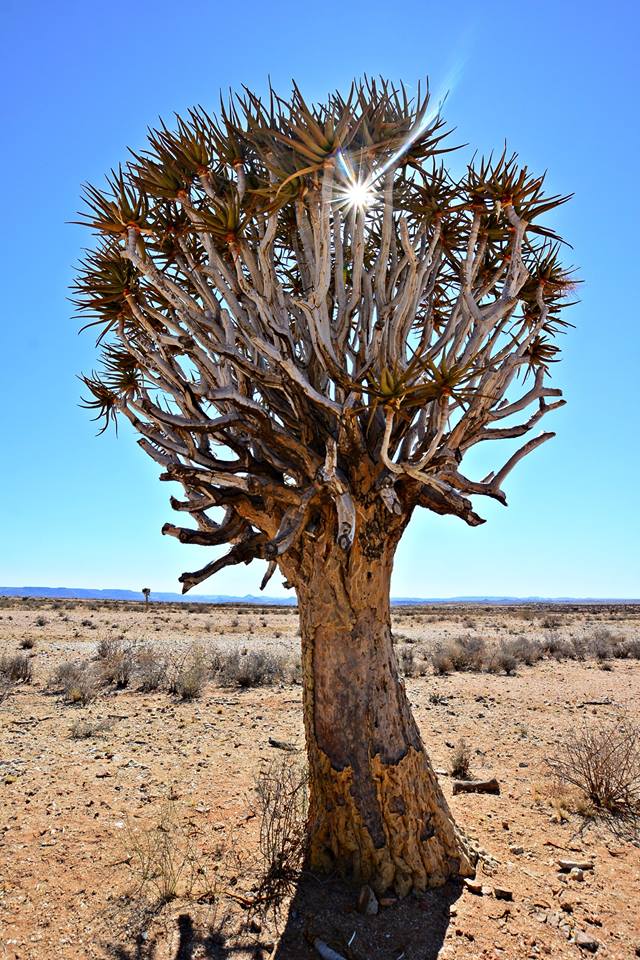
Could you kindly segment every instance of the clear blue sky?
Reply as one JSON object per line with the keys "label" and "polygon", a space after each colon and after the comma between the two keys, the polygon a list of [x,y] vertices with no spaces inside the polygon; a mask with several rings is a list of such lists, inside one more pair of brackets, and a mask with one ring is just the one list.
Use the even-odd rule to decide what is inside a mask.
{"label": "clear blue sky", "polygon": [[[640,353],[637,250],[640,215],[637,57],[640,15],[633,2],[417,2],[243,2],[44,2],[4,0],[2,20],[2,288],[0,408],[0,584],[176,589],[179,572],[199,566],[213,555],[160,536],[161,524],[170,518],[169,487],[126,429],[98,438],[86,412],[77,407],[80,386],[74,375],[93,366],[93,336],[78,336],[66,295],[86,232],[64,222],[75,218],[82,181],[95,181],[125,157],[125,146],[140,147],[146,126],[198,102],[215,109],[219,89],[245,84],[264,92],[268,77],[285,92],[293,76],[311,99],[368,71],[413,83],[429,74],[434,89],[454,83],[445,113],[462,141],[484,152],[508,142],[534,170],[548,169],[550,190],[577,194],[555,220],[575,247],[570,256],[585,282],[570,318],[577,326],[564,340],[564,361],[553,368],[556,381],[565,388],[569,405],[545,420],[559,435],[520,464],[505,484],[510,507],[479,503],[489,522],[479,529],[419,511],[398,553],[393,585],[394,595],[527,594],[626,597],[640,595],[638,407]],[[256,593],[262,570],[256,565],[231,569],[202,585],[199,592]],[[281,594],[279,577],[269,592]]]}

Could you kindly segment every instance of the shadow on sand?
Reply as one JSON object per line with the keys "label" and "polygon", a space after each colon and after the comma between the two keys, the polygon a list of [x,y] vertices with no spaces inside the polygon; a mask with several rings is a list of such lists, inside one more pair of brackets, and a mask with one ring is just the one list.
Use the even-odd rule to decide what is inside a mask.
{"label": "shadow on sand", "polygon": [[189,913],[184,912],[176,917],[174,930],[165,930],[161,938],[141,933],[129,943],[112,943],[107,948],[107,955],[115,960],[156,960],[167,957],[167,939],[174,943],[171,960],[290,960],[320,960],[312,942],[317,938],[348,960],[436,960],[444,941],[450,920],[450,909],[461,893],[461,884],[449,883],[444,887],[386,905],[376,916],[362,916],[355,908],[354,889],[339,881],[316,879],[305,875],[298,885],[287,914],[278,925],[281,935],[277,941],[262,931],[261,923],[246,924],[246,931],[240,935],[229,935],[224,930],[224,923],[208,929],[198,929]]}

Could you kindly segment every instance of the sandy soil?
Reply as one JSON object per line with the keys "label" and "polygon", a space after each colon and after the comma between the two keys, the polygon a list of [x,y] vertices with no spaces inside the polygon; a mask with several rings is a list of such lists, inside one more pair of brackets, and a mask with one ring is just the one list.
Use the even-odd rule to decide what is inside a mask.
{"label": "sandy soil", "polygon": [[[308,940],[319,937],[350,960],[426,960],[430,958],[575,958],[590,952],[572,941],[581,933],[595,942],[598,958],[628,958],[640,955],[640,845],[631,830],[584,815],[558,792],[544,763],[572,728],[624,713],[640,721],[640,661],[613,659],[605,670],[595,660],[556,662],[547,658],[510,676],[472,673],[407,677],[406,684],[424,739],[459,824],[487,854],[478,871],[482,895],[454,886],[383,906],[374,918],[357,913],[355,892],[333,879],[305,877],[281,918],[250,916],[244,904],[257,877],[259,820],[255,789],[258,772],[283,757],[297,764],[304,758],[300,687],[295,682],[242,690],[208,683],[200,699],[183,703],[165,691],[106,690],[89,706],[68,705],[47,687],[50,674],[60,662],[94,657],[99,639],[111,635],[157,644],[169,652],[192,647],[268,649],[296,659],[297,617],[293,611],[132,604],[6,600],[0,604],[0,654],[15,654],[24,640],[32,638],[33,683],[14,685],[0,706],[0,957],[15,960],[112,957],[127,960],[274,957],[289,960],[318,957]],[[477,635],[494,642],[502,636],[538,636],[551,630],[562,637],[586,637],[603,625],[629,637],[639,636],[639,608],[449,608],[396,610],[393,634],[418,654],[431,641],[463,635]],[[176,875],[177,899],[158,907],[152,886],[142,883],[140,865],[151,836],[168,838],[164,850]],[[476,776],[496,776],[502,786],[500,795],[451,795],[450,761],[459,738],[467,739]],[[593,861],[580,881],[558,871],[558,858]],[[95,736],[74,740],[72,730],[79,719],[105,723]],[[497,899],[496,887],[510,891],[512,900]],[[288,752],[272,745],[270,739],[293,746]]]}

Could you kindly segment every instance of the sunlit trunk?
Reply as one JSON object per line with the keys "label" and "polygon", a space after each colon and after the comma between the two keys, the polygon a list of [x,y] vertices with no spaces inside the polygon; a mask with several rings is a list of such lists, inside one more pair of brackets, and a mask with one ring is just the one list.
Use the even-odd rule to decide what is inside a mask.
{"label": "sunlit trunk", "polygon": [[389,593],[393,551],[388,545],[367,557],[357,542],[347,556],[329,537],[314,543],[305,560],[305,582],[297,585],[301,617],[305,726],[310,770],[310,864],[315,869],[336,870],[357,882],[369,882],[379,893],[391,889],[400,895],[438,885],[457,875],[472,875],[473,869],[423,745],[398,673],[391,635]]}

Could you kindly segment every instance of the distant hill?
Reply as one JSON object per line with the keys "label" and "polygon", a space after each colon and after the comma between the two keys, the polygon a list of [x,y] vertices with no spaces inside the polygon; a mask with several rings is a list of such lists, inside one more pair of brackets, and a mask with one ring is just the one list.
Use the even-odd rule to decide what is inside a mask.
{"label": "distant hill", "polygon": [[[601,598],[549,597],[534,596],[526,597],[500,596],[460,596],[447,598],[392,598],[392,605],[447,604],[471,604],[510,605],[540,603],[608,603],[613,604],[640,603],[639,599]],[[141,591],[117,589],[76,588],[70,587],[43,587],[26,586],[22,587],[0,587],[0,596],[63,599],[142,601]],[[157,592],[151,591],[150,602],[174,602],[216,604],[254,604],[262,606],[272,605],[277,606],[284,605],[291,606],[296,604],[295,596],[290,595],[277,598],[266,596],[245,595],[245,596],[181,594],[170,592]]]}

